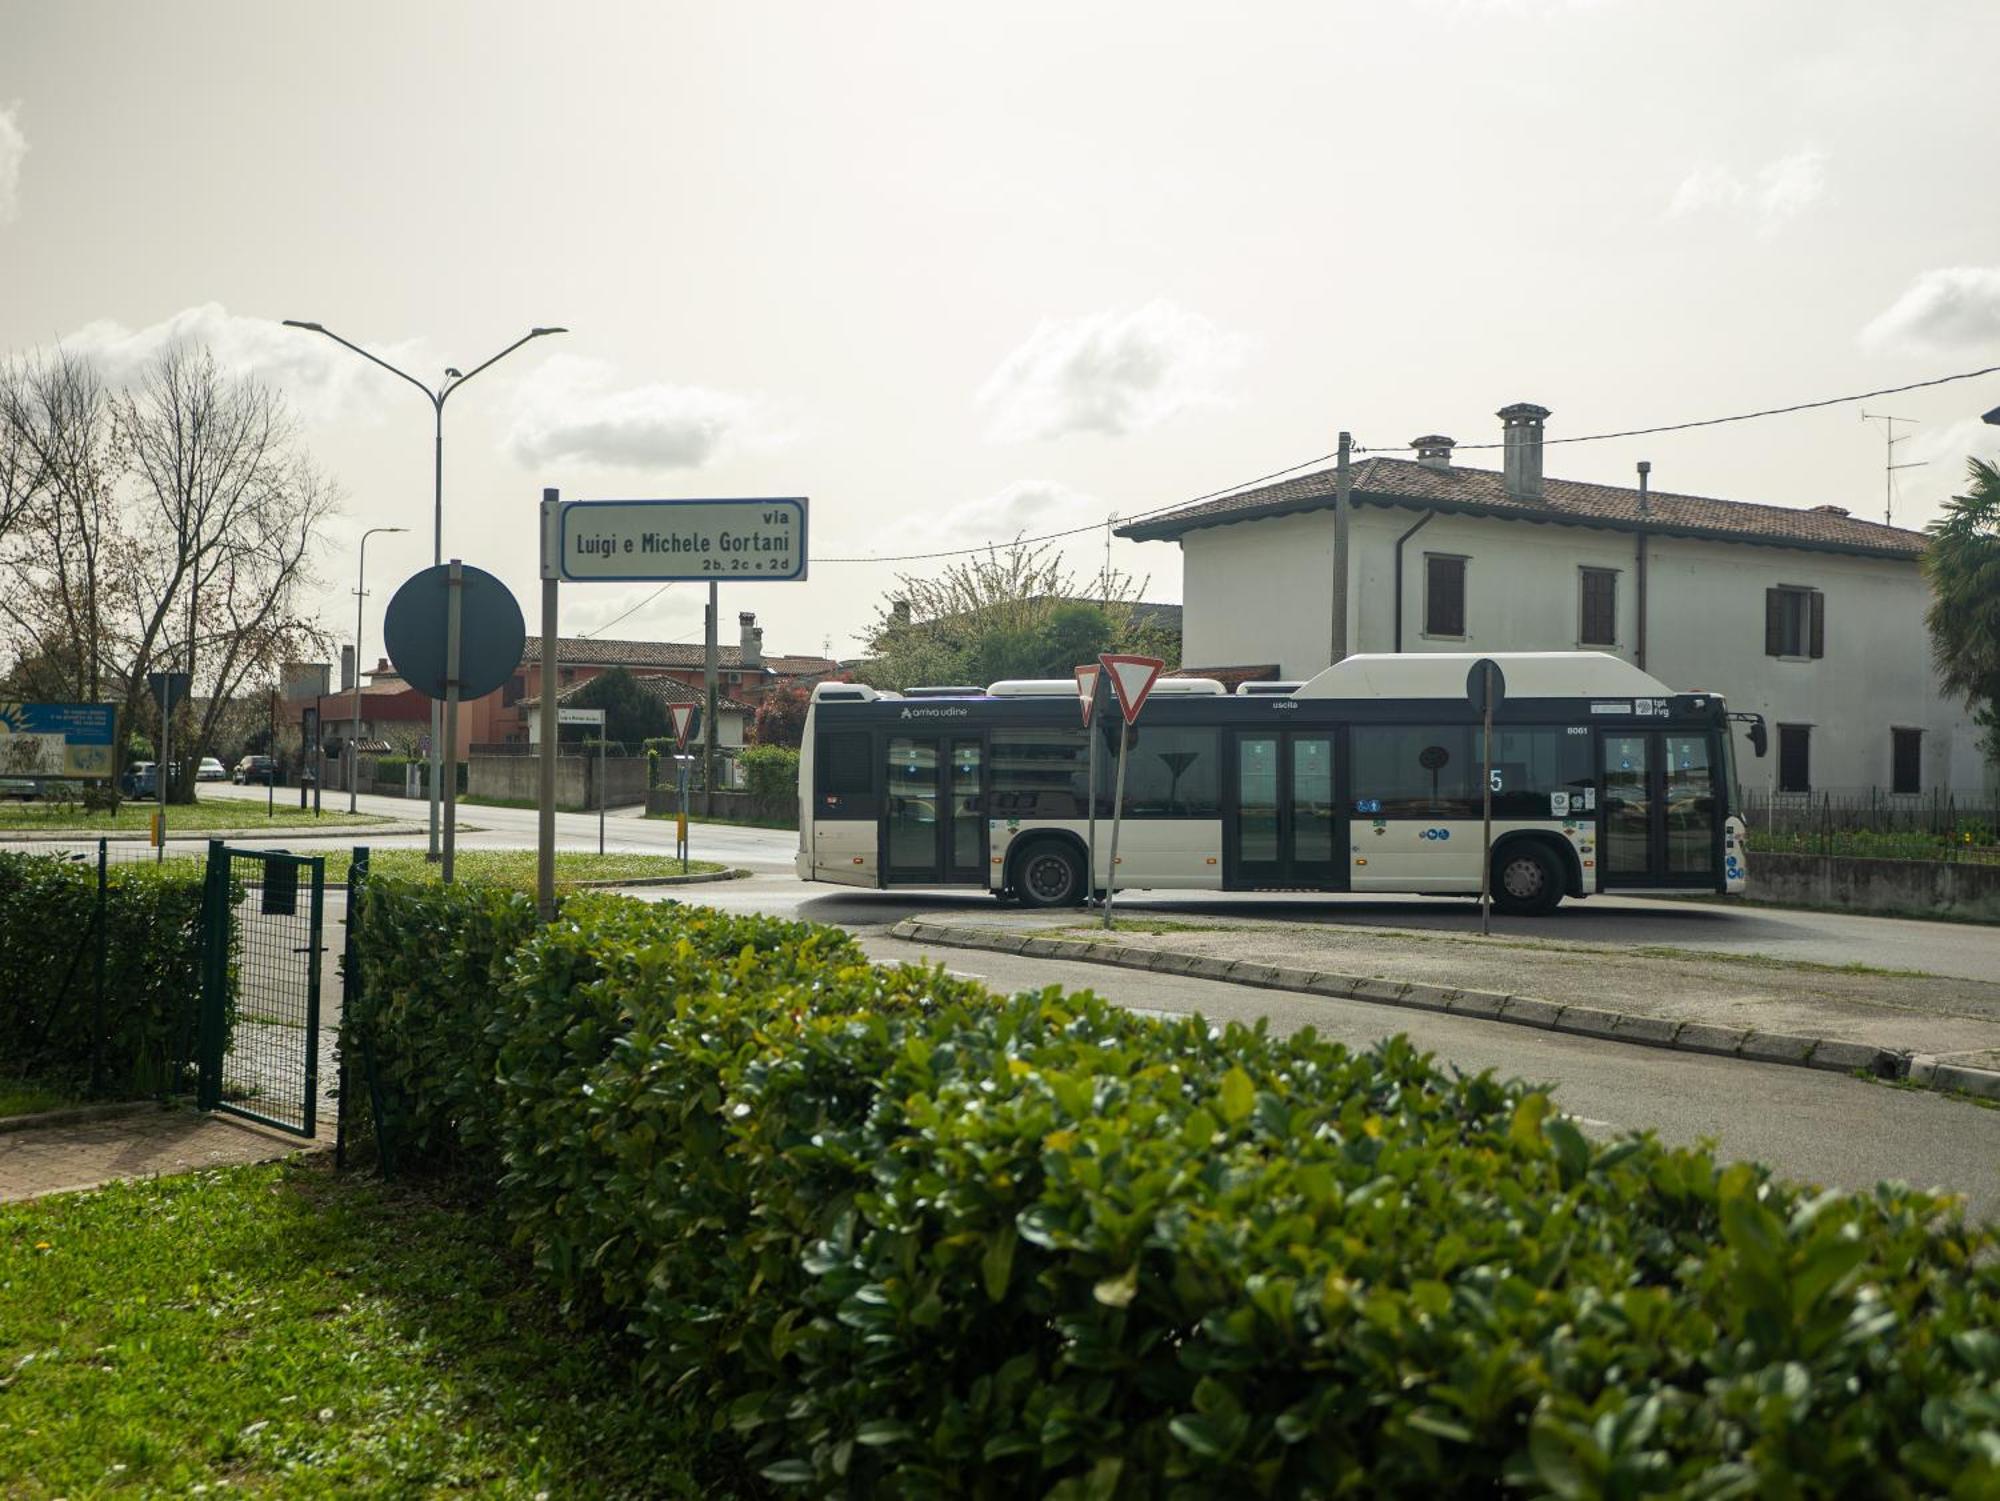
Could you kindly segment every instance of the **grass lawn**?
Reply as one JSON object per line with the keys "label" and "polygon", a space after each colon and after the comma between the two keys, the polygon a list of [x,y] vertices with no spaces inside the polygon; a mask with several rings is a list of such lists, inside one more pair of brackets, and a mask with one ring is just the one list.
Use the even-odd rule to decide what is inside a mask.
{"label": "grass lawn", "polygon": [[[340,828],[383,824],[397,821],[382,816],[327,810],[317,818],[296,806],[296,790],[289,808],[281,791],[274,817],[268,817],[264,802],[222,798],[190,805],[169,805],[167,816],[169,835],[215,829],[274,827]],[[79,806],[0,800],[0,832],[73,833],[86,836],[108,833],[147,833],[157,803],[124,801],[115,814],[85,814]]]}
{"label": "grass lawn", "polygon": [[[681,861],[668,855],[612,852],[600,857],[593,852],[559,850],[556,854],[557,883],[650,878],[682,874]],[[509,885],[532,891],[536,883],[537,858],[535,850],[476,849],[459,849],[455,856],[455,878]],[[438,878],[442,865],[429,862],[423,849],[397,847],[371,851],[371,869],[376,873],[405,878]],[[327,852],[327,880],[331,883],[345,881],[351,855],[342,850]],[[715,861],[689,860],[689,874],[714,874],[728,867]]]}
{"label": "grass lawn", "polygon": [[0,1119],[61,1109],[83,1103],[81,1096],[58,1082],[28,1077],[0,1070]]}
{"label": "grass lawn", "polygon": [[31,1498],[125,1495],[692,1497],[736,1494],[726,1455],[714,1453],[684,1405],[634,1386],[618,1350],[599,1337],[568,1332],[489,1214],[369,1180],[335,1177],[320,1163],[245,1167],[135,1183],[0,1208],[0,1495]]}

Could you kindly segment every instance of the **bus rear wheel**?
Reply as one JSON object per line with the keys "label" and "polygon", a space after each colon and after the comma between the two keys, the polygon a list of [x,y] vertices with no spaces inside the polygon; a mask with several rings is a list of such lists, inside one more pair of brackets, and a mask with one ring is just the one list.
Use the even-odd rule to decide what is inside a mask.
{"label": "bus rear wheel", "polygon": [[1493,903],[1496,910],[1512,915],[1541,915],[1554,911],[1563,896],[1562,871],[1554,854],[1540,843],[1522,842],[1507,846],[1495,857],[1492,884]]}
{"label": "bus rear wheel", "polygon": [[1050,908],[1079,905],[1083,900],[1083,872],[1081,862],[1071,848],[1060,840],[1042,840],[1032,844],[1015,859],[1013,887],[1023,905],[1035,908]]}

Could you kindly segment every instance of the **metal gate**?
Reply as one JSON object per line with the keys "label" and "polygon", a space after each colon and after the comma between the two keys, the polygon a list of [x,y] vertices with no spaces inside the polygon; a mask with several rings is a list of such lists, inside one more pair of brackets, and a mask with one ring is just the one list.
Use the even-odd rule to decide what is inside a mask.
{"label": "metal gate", "polygon": [[319,1035],[323,941],[324,858],[284,852],[231,849],[218,841],[210,843],[204,893],[202,996],[198,1043],[198,1104],[308,1138],[315,1136],[319,1093]]}

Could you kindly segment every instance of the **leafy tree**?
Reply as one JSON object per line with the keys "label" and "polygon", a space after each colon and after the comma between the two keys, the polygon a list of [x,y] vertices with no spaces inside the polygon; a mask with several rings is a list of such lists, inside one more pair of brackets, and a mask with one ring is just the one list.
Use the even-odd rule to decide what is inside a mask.
{"label": "leafy tree", "polygon": [[1067,677],[1074,667],[1108,650],[1144,652],[1178,661],[1178,643],[1171,632],[1151,623],[1133,607],[1145,583],[1116,572],[1080,581],[1051,546],[1015,543],[953,564],[935,577],[898,576],[898,601],[880,610],[869,640],[871,659],[858,676],[873,685],[898,689],[920,684],[983,684],[1004,678]]}
{"label": "leafy tree", "polygon": [[[606,716],[604,737],[611,742],[629,745],[672,734],[671,718],[662,695],[650,690],[625,668],[614,668],[594,678],[566,702],[568,707],[604,709]],[[569,726],[572,739],[596,738],[590,727]]]}
{"label": "leafy tree", "polygon": [[1923,566],[1933,594],[1927,618],[1935,664],[1945,690],[1962,696],[1985,732],[1988,758],[2000,761],[2000,466],[1975,458],[1969,461],[1970,492],[1948,500],[1943,515],[1932,524]]}
{"label": "leafy tree", "polygon": [[810,688],[794,684],[773,687],[762,696],[748,729],[748,742],[754,746],[776,746],[794,748],[800,747],[811,694]]}

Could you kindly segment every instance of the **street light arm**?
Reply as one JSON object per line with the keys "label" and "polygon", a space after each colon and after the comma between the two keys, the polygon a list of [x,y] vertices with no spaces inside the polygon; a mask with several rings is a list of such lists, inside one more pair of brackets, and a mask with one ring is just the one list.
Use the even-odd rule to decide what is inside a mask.
{"label": "street light arm", "polygon": [[440,407],[445,399],[457,389],[478,374],[532,340],[545,335],[568,332],[564,327],[535,328],[470,371],[458,377],[452,384],[441,389],[437,399]]}
{"label": "street light arm", "polygon": [[436,406],[441,406],[443,395],[424,385],[421,381],[366,350],[319,324],[297,320],[283,320],[284,325],[319,333],[415,386]]}

